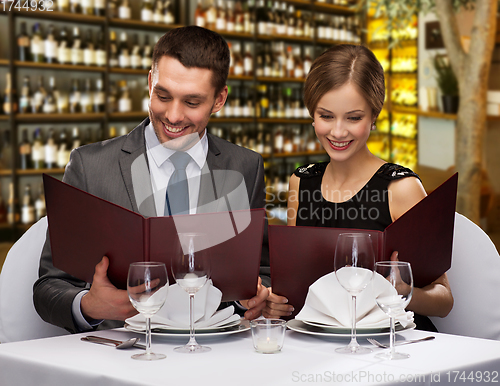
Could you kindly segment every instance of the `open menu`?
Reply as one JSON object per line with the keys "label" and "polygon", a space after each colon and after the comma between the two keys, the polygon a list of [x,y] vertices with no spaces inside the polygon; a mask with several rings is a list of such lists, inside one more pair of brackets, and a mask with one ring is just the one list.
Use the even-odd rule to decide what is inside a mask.
{"label": "open menu", "polygon": [[138,261],[157,261],[166,263],[170,283],[174,283],[171,273],[171,259],[179,250],[179,240],[177,234],[184,232],[202,232],[207,234],[211,244],[211,277],[214,285],[222,291],[222,301],[245,299],[255,296],[259,272],[265,217],[265,209],[259,209],[146,218],[139,214],[88,193],[44,174],[43,177],[53,262],[55,267],[82,280],[92,282],[95,266],[105,255],[110,261],[108,276],[111,282],[120,289],[126,289],[128,269],[130,263]]}
{"label": "open menu", "polygon": [[371,234],[377,261],[389,260],[394,251],[398,251],[398,260],[410,262],[413,274],[415,287],[423,287],[438,278],[451,267],[458,174],[455,174],[435,190],[387,227],[383,232],[373,230],[318,227],[270,225],[268,230],[272,287],[274,293],[286,297],[295,309],[292,318],[302,308],[310,285],[318,279],[334,270],[334,256],[337,239],[340,233],[362,232]]}

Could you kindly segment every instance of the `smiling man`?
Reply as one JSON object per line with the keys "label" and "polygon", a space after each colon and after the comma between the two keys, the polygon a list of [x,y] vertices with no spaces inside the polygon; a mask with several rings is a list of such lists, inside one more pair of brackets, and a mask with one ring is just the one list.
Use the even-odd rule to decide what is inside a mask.
{"label": "smiling man", "polygon": [[[150,98],[149,117],[127,135],[99,143],[88,145],[74,150],[64,175],[63,181],[111,202],[147,216],[157,216],[181,213],[195,213],[227,210],[226,196],[237,187],[245,187],[243,204],[230,202],[231,209],[263,208],[265,196],[263,160],[259,154],[235,145],[207,133],[206,127],[211,114],[220,110],[226,101],[228,90],[226,84],[229,68],[230,55],[227,43],[216,33],[194,25],[172,30],[159,39],[154,49],[151,70],[148,76]],[[129,301],[127,293],[114,287],[107,278],[108,258],[104,257],[96,267],[92,286],[56,269],[52,263],[50,245],[48,238],[41,255],[39,278],[34,287],[34,302],[36,310],[44,320],[73,332],[83,331],[95,328],[112,328],[122,325],[124,320],[136,313]],[[245,317],[250,320],[259,316],[269,292],[259,283],[256,296],[240,303],[246,308]],[[179,168],[184,173],[183,182],[185,189],[185,212],[177,211],[176,196],[169,193],[169,182],[179,178]],[[242,177],[234,181],[226,175],[237,175]],[[177,163],[179,158],[185,159],[182,168]]]}

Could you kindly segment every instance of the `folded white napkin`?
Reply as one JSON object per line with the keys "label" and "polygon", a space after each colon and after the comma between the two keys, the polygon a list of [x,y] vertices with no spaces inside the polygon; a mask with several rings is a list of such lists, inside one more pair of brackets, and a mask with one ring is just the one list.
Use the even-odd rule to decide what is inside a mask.
{"label": "folded white napkin", "polygon": [[[338,327],[351,327],[352,322],[351,311],[352,304],[351,295],[340,285],[334,271],[320,278],[310,286],[304,306],[301,311],[297,314],[296,319],[307,322],[313,322]],[[389,297],[398,296],[394,288],[382,275],[375,273],[371,282],[356,298],[356,311],[357,327],[368,328],[388,327],[390,324],[389,316],[383,312],[375,302],[376,296],[385,296]],[[395,318],[404,328],[413,321],[413,312],[409,311],[404,311]]]}
{"label": "folded white napkin", "polygon": [[[221,326],[240,319],[239,315],[234,313],[234,309],[233,305],[217,312],[222,296],[222,292],[213,285],[210,279],[196,294],[194,300],[194,314],[195,328],[204,328]],[[189,294],[176,284],[169,286],[167,298],[164,305],[151,319],[151,328],[172,328],[189,329]],[[125,322],[135,329],[145,329],[145,318],[140,313],[128,319]]]}

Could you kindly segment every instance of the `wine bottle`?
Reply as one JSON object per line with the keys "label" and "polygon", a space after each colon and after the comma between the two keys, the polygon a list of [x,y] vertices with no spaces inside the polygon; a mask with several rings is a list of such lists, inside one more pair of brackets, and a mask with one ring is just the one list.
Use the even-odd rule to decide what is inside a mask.
{"label": "wine bottle", "polygon": [[71,62],[71,51],[69,38],[66,26],[64,26],[61,31],[60,34],[58,47],[57,52],[57,58],[59,63],[63,64],[67,64]]}
{"label": "wine bottle", "polygon": [[69,0],[57,0],[57,8],[59,12],[69,12],[70,9],[69,4]]}
{"label": "wine bottle", "polygon": [[7,213],[7,220],[9,224],[13,225],[19,222],[20,216],[17,198],[14,191],[14,183],[10,181],[9,186],[9,195]]}
{"label": "wine bottle", "polygon": [[120,42],[118,52],[118,59],[119,67],[124,68],[130,68],[130,53],[128,43],[127,33],[123,31],[120,35]]}
{"label": "wine bottle", "polygon": [[81,98],[80,83],[78,79],[72,79],[71,82],[71,89],[69,97],[69,109],[70,113],[80,113],[81,111]]}
{"label": "wine bottle", "polygon": [[44,146],[45,160],[45,166],[49,169],[57,167],[57,156],[58,146],[56,141],[54,129],[50,128],[48,134],[47,141]]}
{"label": "wine bottle", "polygon": [[217,11],[215,6],[214,4],[214,0],[209,0],[209,3],[207,8],[205,12],[205,27],[209,29],[214,30],[216,26]]}
{"label": "wine bottle", "polygon": [[227,6],[226,15],[226,22],[225,26],[227,32],[234,32],[235,30],[235,20],[234,3],[232,2],[228,2]]}
{"label": "wine bottle", "polygon": [[57,112],[57,99],[58,94],[55,82],[55,77],[50,77],[49,80],[49,89],[45,96],[42,108],[43,113],[47,113],[52,114]]}
{"label": "wine bottle", "polygon": [[153,20],[153,0],[142,0],[141,13],[141,21],[148,22],[152,22]]}
{"label": "wine bottle", "polygon": [[118,98],[117,87],[115,82],[110,82],[109,86],[109,90],[107,102],[108,110],[109,113],[113,113],[118,111]]}
{"label": "wine bottle", "polygon": [[130,19],[131,17],[131,9],[129,4],[129,0],[121,0],[119,4],[118,11],[118,18],[123,19]]}
{"label": "wine bottle", "polygon": [[49,25],[48,31],[44,41],[44,48],[45,62],[50,63],[57,63],[57,56],[58,42],[56,38],[55,29],[53,25]]}
{"label": "wine bottle", "polygon": [[152,21],[156,23],[163,23],[164,18],[163,17],[163,4],[161,0],[156,0],[156,1],[154,5],[152,17],[153,19]]}
{"label": "wine bottle", "polygon": [[174,24],[175,22],[175,17],[173,9],[172,1],[168,0],[164,1],[163,10],[163,22],[166,24]]}
{"label": "wine bottle", "polygon": [[105,47],[104,38],[104,34],[102,30],[98,32],[98,35],[95,47],[95,64],[98,66],[106,66],[107,59],[107,55]]}
{"label": "wine bottle", "polygon": [[[7,222],[7,208],[2,194],[0,194],[0,223],[3,224]],[[1,190],[2,188],[0,183],[0,185],[0,192],[3,190]]]}
{"label": "wine bottle", "polygon": [[60,168],[64,168],[69,161],[71,149],[72,144],[67,134],[67,129],[62,129],[59,136],[59,142],[57,148],[57,156],[56,154],[57,162],[57,166]]}
{"label": "wine bottle", "polygon": [[72,129],[71,145],[70,150],[73,150],[81,146],[82,144],[81,142],[79,128],[75,126]]}
{"label": "wine bottle", "polygon": [[96,113],[101,113],[105,111],[105,95],[103,87],[103,80],[101,79],[97,79],[96,82],[96,90],[94,94],[93,103],[93,111]]}
{"label": "wine bottle", "polygon": [[88,77],[85,80],[83,93],[82,91],[80,101],[81,108],[81,112],[84,113],[91,113],[93,110],[93,93],[91,87],[91,81]]}
{"label": "wine bottle", "polygon": [[30,47],[31,44],[29,35],[27,33],[26,26],[26,22],[21,22],[20,25],[20,32],[17,38],[18,53],[18,57],[20,61],[27,61],[31,60]]}
{"label": "wine bottle", "polygon": [[117,67],[119,63],[118,56],[118,49],[116,41],[116,32],[114,31],[110,31],[109,54],[110,52],[109,65],[111,67]]}
{"label": "wine bottle", "polygon": [[45,166],[45,150],[42,137],[42,133],[40,128],[36,128],[33,134],[33,138],[32,153],[31,157],[32,159],[32,165],[34,169],[43,169]]}
{"label": "wine bottle", "polygon": [[205,11],[203,7],[202,2],[203,1],[199,0],[197,2],[197,6],[195,10],[195,14],[194,16],[195,20],[195,24],[200,27],[206,27]]}
{"label": "wine bottle", "polygon": [[244,71],[244,75],[249,76],[253,76],[253,57],[251,49],[251,43],[246,43],[245,46],[244,65],[243,63]]}
{"label": "wine bottle", "polygon": [[43,84],[44,84],[43,78],[44,77],[40,76],[37,81],[37,87],[33,95],[32,102],[31,107],[32,105],[32,112],[35,113],[42,113],[43,109],[43,104],[45,97],[47,93],[45,89]]}
{"label": "wine bottle", "polygon": [[149,37],[150,36],[146,35],[144,45],[142,50],[141,65],[143,69],[150,69],[152,64],[152,48],[149,42]]}
{"label": "wine bottle", "polygon": [[244,31],[245,26],[244,21],[244,14],[242,8],[241,1],[236,1],[234,7],[234,31],[239,33],[243,33]]}
{"label": "wine bottle", "polygon": [[35,220],[38,221],[43,217],[46,216],[46,209],[44,192],[43,187],[43,183],[39,185],[38,194],[37,198],[34,205],[35,207]]}
{"label": "wine bottle", "polygon": [[133,44],[130,56],[130,67],[134,69],[138,69],[142,67],[142,51],[138,41],[138,35],[134,34],[133,40]]}
{"label": "wine bottle", "polygon": [[31,94],[30,80],[29,76],[25,76],[23,79],[23,83],[19,99],[19,111],[22,115],[23,114],[31,112],[32,92]]}
{"label": "wine bottle", "polygon": [[103,17],[106,15],[106,0],[94,0],[94,15],[98,16]]}
{"label": "wine bottle", "polygon": [[81,0],[70,0],[70,12],[73,13],[82,13],[82,11]]}
{"label": "wine bottle", "polygon": [[31,59],[33,62],[40,63],[44,62],[44,40],[42,34],[41,27],[40,23],[35,23],[33,27],[33,32],[30,43]]}
{"label": "wine bottle", "polygon": [[130,97],[129,90],[127,85],[127,81],[123,80],[120,83],[120,88],[121,92],[120,97],[118,100],[118,112],[128,112],[132,111],[132,102]]}
{"label": "wine bottle", "polygon": [[144,87],[143,91],[142,100],[142,111],[148,112],[149,110],[149,101],[150,103],[149,88],[147,83]]}
{"label": "wine bottle", "polygon": [[84,42],[83,49],[83,64],[87,66],[92,66],[96,65],[96,52],[95,47],[92,30],[90,30],[90,29],[86,31],[86,38]]}
{"label": "wine bottle", "polygon": [[10,130],[6,129],[3,133],[3,141],[0,156],[0,165],[2,169],[11,169],[12,167],[12,152],[13,150],[11,144],[11,134]]}
{"label": "wine bottle", "polygon": [[21,211],[21,224],[33,224],[35,221],[35,210],[31,192],[31,188],[30,184],[26,184],[23,197]]}
{"label": "wine bottle", "polygon": [[216,26],[216,30],[221,31],[225,31],[226,29],[226,12],[227,14],[225,1],[221,0],[217,0],[217,7]]}
{"label": "wine bottle", "polygon": [[80,35],[80,31],[79,27],[73,27],[73,39],[71,48],[70,53],[71,51],[71,63],[74,65],[79,65],[83,64],[83,57],[82,40]]}
{"label": "wine bottle", "polygon": [[86,15],[94,15],[94,0],[81,0],[81,5],[82,13]]}

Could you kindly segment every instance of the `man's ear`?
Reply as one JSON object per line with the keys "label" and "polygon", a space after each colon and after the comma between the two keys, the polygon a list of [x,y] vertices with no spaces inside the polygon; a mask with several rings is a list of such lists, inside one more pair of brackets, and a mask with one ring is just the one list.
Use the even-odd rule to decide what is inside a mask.
{"label": "man's ear", "polygon": [[223,106],[225,104],[228,94],[228,89],[227,84],[216,97],[214,105],[211,112],[214,113],[218,112]]}

